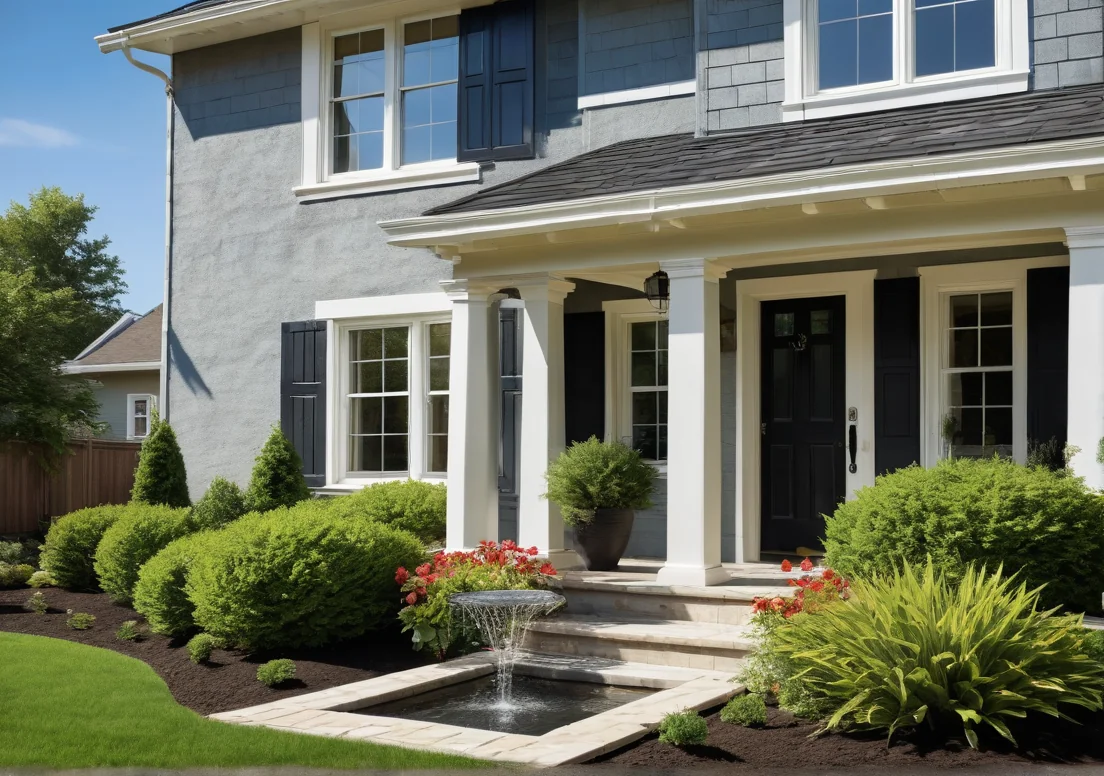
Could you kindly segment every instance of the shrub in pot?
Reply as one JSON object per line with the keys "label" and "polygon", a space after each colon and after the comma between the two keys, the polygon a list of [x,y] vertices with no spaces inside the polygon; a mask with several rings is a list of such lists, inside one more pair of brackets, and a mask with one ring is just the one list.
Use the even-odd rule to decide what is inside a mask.
{"label": "shrub in pot", "polygon": [[545,497],[560,506],[565,523],[574,529],[576,548],[588,570],[615,570],[629,540],[636,510],[649,508],[657,474],[656,470],[645,462],[639,452],[618,441],[601,441],[593,436],[584,442],[575,443],[551,464],[546,474],[548,489]]}

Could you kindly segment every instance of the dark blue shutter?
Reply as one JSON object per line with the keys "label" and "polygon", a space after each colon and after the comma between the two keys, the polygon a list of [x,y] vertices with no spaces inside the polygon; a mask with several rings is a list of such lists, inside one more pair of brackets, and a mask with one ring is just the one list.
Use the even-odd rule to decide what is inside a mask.
{"label": "dark blue shutter", "polygon": [[[1069,308],[1070,271],[1068,267],[1054,267],[1027,270],[1027,382],[1028,440],[1031,445],[1046,443],[1053,439],[1057,442],[1056,459],[1067,443]],[[1062,461],[1056,460],[1054,465],[1060,465]]]}
{"label": "dark blue shutter", "polygon": [[293,445],[302,460],[304,476],[309,487],[325,486],[326,448],[326,364],[327,327],[324,321],[303,321],[282,323],[281,374],[281,428]]}
{"label": "dark blue shutter", "polygon": [[878,474],[887,473],[920,461],[920,294],[919,277],[876,280],[874,285],[875,345],[875,415],[874,422],[875,466]]}
{"label": "dark blue shutter", "polygon": [[509,0],[505,2],[462,11],[460,22],[460,62],[458,108],[458,161],[494,161],[530,158],[534,157],[535,29],[532,0]]}

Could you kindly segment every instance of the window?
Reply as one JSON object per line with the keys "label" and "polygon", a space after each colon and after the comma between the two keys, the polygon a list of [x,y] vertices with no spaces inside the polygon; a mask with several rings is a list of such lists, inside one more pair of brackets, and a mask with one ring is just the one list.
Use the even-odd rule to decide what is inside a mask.
{"label": "window", "polygon": [[782,113],[787,120],[813,118],[1026,90],[1030,61],[1027,0],[793,0],[785,0],[786,92]]}
{"label": "window", "polygon": [[127,439],[142,439],[148,435],[152,411],[156,405],[155,397],[151,395],[127,395]]}
{"label": "window", "polygon": [[1009,291],[947,295],[947,307],[944,366],[943,370],[945,405],[942,433],[948,457],[987,457],[996,454],[1006,457],[1013,456],[1014,373],[1013,318],[1013,294]]}
{"label": "window", "polygon": [[629,323],[630,365],[629,369],[631,401],[632,445],[647,459],[660,461],[667,459],[667,432],[668,336],[669,326],[667,320],[653,320]]}
{"label": "window", "polygon": [[410,406],[409,373],[410,358],[409,347],[410,331],[407,325],[350,332],[349,342],[351,370],[348,398],[350,402],[349,451],[349,471],[363,473],[406,472],[409,468],[409,410]]}
{"label": "window", "polygon": [[433,323],[426,327],[428,332],[427,365],[428,382],[427,399],[427,460],[426,471],[434,473],[447,473],[448,449],[448,424],[451,330],[451,323]]}
{"label": "window", "polygon": [[459,31],[459,16],[450,16],[404,24],[402,99],[402,162],[409,164],[457,158],[457,94]]}

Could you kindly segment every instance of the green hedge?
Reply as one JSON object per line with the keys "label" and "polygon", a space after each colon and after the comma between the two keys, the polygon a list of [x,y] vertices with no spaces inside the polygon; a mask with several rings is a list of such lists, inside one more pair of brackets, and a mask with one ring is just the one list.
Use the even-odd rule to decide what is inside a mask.
{"label": "green hedge", "polygon": [[246,513],[244,495],[238,485],[220,476],[216,476],[201,499],[192,508],[191,518],[197,530],[217,529],[237,519]]}
{"label": "green hedge", "polygon": [[1061,605],[1077,610],[1096,611],[1100,610],[1100,573],[1104,566],[1104,498],[1088,490],[1081,480],[1041,468],[1021,466],[996,458],[983,460],[962,459],[945,461],[930,469],[914,466],[878,478],[874,486],[861,489],[854,500],[842,504],[826,524],[827,563],[846,576],[861,578],[888,572],[903,561],[922,566],[929,554],[938,569],[953,579],[960,578],[969,563],[979,563],[994,571],[1002,563],[1006,574],[1018,572],[1030,587],[1046,584],[1040,598],[1046,608]]}
{"label": "green hedge", "polygon": [[390,622],[399,608],[400,592],[394,578],[396,567],[416,565],[425,557],[421,543],[410,534],[364,519],[350,519],[334,515],[318,502],[304,502],[291,509],[282,508],[259,516],[247,516],[218,532],[187,573],[186,593],[195,606],[196,625],[229,645],[254,649],[321,644],[355,637]]}
{"label": "green hedge", "polygon": [[62,516],[49,528],[40,557],[40,567],[49,572],[56,585],[70,590],[89,591],[97,589],[97,579],[94,567],[94,553],[106,530],[127,512],[127,505],[111,505],[84,509]]}
{"label": "green hedge", "polygon": [[217,532],[198,532],[172,541],[143,565],[139,570],[137,583],[134,588],[133,607],[145,617],[152,631],[161,635],[182,636],[194,629],[194,606],[185,593],[186,575],[192,564]]}
{"label": "green hedge", "polygon": [[446,526],[446,485],[412,480],[375,484],[351,495],[332,498],[324,502],[332,514],[349,518],[365,518],[388,525],[413,534],[428,544],[440,546],[444,543]]}
{"label": "green hedge", "polygon": [[130,603],[141,566],[171,542],[193,531],[188,509],[140,503],[132,503],[118,520],[106,530],[94,554],[94,567],[101,587],[117,603]]}

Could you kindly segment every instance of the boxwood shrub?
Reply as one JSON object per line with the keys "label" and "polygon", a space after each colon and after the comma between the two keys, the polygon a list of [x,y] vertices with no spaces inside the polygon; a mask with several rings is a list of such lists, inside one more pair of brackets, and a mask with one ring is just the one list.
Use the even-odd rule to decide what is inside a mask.
{"label": "boxwood shrub", "polygon": [[220,476],[216,476],[201,499],[192,506],[191,518],[197,530],[217,529],[237,519],[246,513],[244,495],[238,485]]}
{"label": "boxwood shrub", "polygon": [[184,536],[173,541],[151,558],[140,568],[133,595],[133,605],[136,611],[144,615],[152,631],[161,635],[182,636],[194,629],[194,606],[185,592],[185,583],[188,570],[198,555],[217,532],[205,531]]}
{"label": "boxwood shrub", "polygon": [[428,544],[440,546],[444,543],[446,524],[446,485],[412,480],[376,484],[351,495],[332,498],[326,503],[332,514],[348,517],[360,517],[386,524],[413,534]]}
{"label": "boxwood shrub", "polygon": [[204,547],[186,576],[186,593],[195,605],[195,624],[229,646],[253,649],[319,645],[360,635],[390,622],[398,610],[400,591],[394,577],[396,567],[420,563],[425,555],[420,541],[411,534],[368,520],[333,515],[319,502],[303,502],[290,509],[281,508],[262,515],[245,517],[216,533],[216,540]]}
{"label": "boxwood shrub", "polygon": [[83,509],[61,517],[49,527],[40,557],[40,563],[43,569],[49,572],[56,585],[70,590],[89,591],[97,589],[97,580],[94,565],[94,553],[106,530],[127,512],[127,505],[110,505]]}
{"label": "boxwood shrub", "polygon": [[130,603],[141,566],[172,541],[191,532],[192,528],[188,509],[141,503],[132,503],[118,520],[106,530],[95,552],[94,567],[101,587],[117,603]]}
{"label": "boxwood shrub", "polygon": [[961,577],[970,562],[995,568],[1002,563],[1005,573],[1017,573],[1030,587],[1046,584],[1040,599],[1045,607],[1062,606],[1081,611],[1100,610],[1100,569],[1104,568],[1104,498],[1088,490],[1080,479],[1038,467],[1026,467],[995,458],[983,460],[962,459],[945,461],[932,468],[910,467],[878,478],[874,486],[860,490],[854,500],[844,503],[826,523],[827,564],[846,576],[864,578],[900,565],[904,561],[923,566],[929,554],[937,568],[953,580]]}

